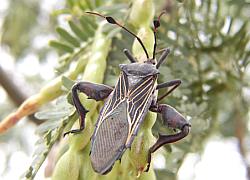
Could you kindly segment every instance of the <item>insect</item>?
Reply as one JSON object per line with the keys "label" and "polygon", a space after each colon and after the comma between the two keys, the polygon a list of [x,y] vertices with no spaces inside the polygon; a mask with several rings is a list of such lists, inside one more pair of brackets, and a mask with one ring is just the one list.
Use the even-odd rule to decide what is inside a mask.
{"label": "insect", "polygon": [[[100,16],[106,19],[108,23],[116,25],[122,28],[136,38],[142,47],[147,58],[143,63],[139,63],[127,49],[124,50],[126,57],[130,60],[131,64],[120,64],[121,73],[114,88],[105,85],[88,82],[77,82],[72,88],[72,94],[73,102],[80,117],[80,129],[72,130],[64,134],[81,132],[85,127],[85,118],[87,111],[81,103],[78,96],[78,91],[86,94],[88,97],[97,101],[105,100],[105,103],[100,112],[93,135],[91,139],[91,149],[90,156],[92,167],[97,173],[104,174],[108,173],[112,168],[116,160],[120,159],[127,148],[130,148],[133,141],[139,129],[140,125],[143,121],[148,111],[156,112],[161,114],[164,123],[169,127],[181,130],[177,133],[172,135],[159,135],[159,137],[155,144],[149,149],[148,156],[148,166],[146,171],[148,170],[151,160],[151,154],[165,144],[175,142],[183,138],[188,135],[190,129],[190,125],[182,115],[169,105],[161,104],[158,102],[169,94],[181,84],[180,80],[174,80],[160,84],[157,84],[157,80],[159,73],[159,68],[170,52],[169,48],[164,49],[157,63],[155,58],[157,41],[156,43],[156,33],[157,29],[160,25],[160,17],[162,14],[154,22],[154,41],[153,57],[150,58],[145,47],[140,38],[119,23],[113,18],[109,16],[104,16],[94,12],[86,12],[90,14]],[[162,89],[163,88],[170,88],[165,94],[157,99],[157,90]]]}

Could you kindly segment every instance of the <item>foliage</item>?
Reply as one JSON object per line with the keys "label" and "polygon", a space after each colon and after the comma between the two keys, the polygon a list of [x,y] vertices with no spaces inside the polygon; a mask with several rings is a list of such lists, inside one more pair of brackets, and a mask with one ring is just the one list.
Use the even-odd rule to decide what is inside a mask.
{"label": "foliage", "polygon": [[[186,155],[191,152],[201,152],[206,139],[212,134],[219,134],[226,137],[233,136],[239,140],[243,157],[245,149],[242,140],[248,135],[246,127],[248,123],[249,99],[244,92],[249,91],[249,76],[250,48],[248,19],[243,12],[250,6],[246,1],[214,0],[200,1],[177,1],[155,2],[156,9],[154,14],[158,15],[163,10],[167,12],[161,19],[161,26],[157,33],[158,51],[166,47],[171,47],[171,52],[167,62],[160,69],[159,83],[175,79],[182,79],[182,85],[166,99],[161,102],[175,107],[189,119],[192,125],[191,134],[181,142],[165,146],[163,153],[166,159],[166,170],[155,170],[157,179],[173,179]],[[71,77],[59,76],[68,72],[69,68],[83,60],[88,61],[85,70],[81,79],[107,84],[113,86],[119,74],[119,64],[128,62],[122,52],[124,48],[132,50],[136,55],[141,54],[133,50],[133,38],[126,33],[103,23],[83,13],[88,10],[95,11],[107,15],[111,15],[125,24],[133,31],[137,33],[142,22],[134,20],[136,15],[131,16],[131,4],[126,1],[89,1],[76,1],[68,0],[65,9],[55,12],[59,16],[66,13],[71,16],[68,20],[68,28],[57,27],[58,40],[50,40],[50,46],[58,50],[60,55],[59,64],[57,68],[60,83],[60,93],[52,99],[58,98],[56,104],[52,106],[48,106],[43,111],[36,114],[37,118],[47,120],[36,131],[42,137],[36,144],[38,149],[34,154],[34,160],[29,169],[25,174],[26,178],[33,178],[54,144],[60,141],[57,165],[52,178],[57,179],[62,178],[62,167],[68,162],[75,164],[70,177],[82,178],[86,177],[102,178],[93,173],[88,162],[79,162],[75,159],[88,158],[88,144],[83,140],[90,137],[101,104],[87,100],[85,96],[82,96],[82,102],[86,104],[91,113],[87,119],[87,124],[91,129],[78,137],[69,137],[69,141],[63,139],[61,135],[72,127],[77,118],[74,108],[70,105],[71,101],[70,90],[74,82]],[[156,138],[158,132],[171,133],[175,131],[164,127],[159,119],[155,124],[152,131]],[[109,177],[115,177],[116,172],[121,171],[120,167],[128,167],[123,160],[121,165],[116,164]],[[104,64],[98,70],[101,74],[97,75],[92,68],[100,62]],[[97,46],[97,42],[101,39],[106,41],[106,48]],[[98,53],[102,54],[102,59],[95,60]],[[140,179],[146,179],[144,172]],[[155,7],[151,6],[152,15]],[[126,161],[130,155],[125,154]],[[160,91],[159,94],[165,93]]]}
{"label": "foliage", "polygon": [[[6,17],[3,26],[3,36],[2,43],[12,47],[11,50],[13,55],[15,55],[20,56],[23,52],[23,50],[29,46],[30,40],[30,33],[27,33],[32,31],[32,27],[35,23],[38,12],[38,5],[36,2],[18,1],[12,1],[11,0],[10,5],[12,7],[10,11]],[[22,39],[17,35],[22,34],[23,34]],[[25,19],[29,19],[28,21]]]}

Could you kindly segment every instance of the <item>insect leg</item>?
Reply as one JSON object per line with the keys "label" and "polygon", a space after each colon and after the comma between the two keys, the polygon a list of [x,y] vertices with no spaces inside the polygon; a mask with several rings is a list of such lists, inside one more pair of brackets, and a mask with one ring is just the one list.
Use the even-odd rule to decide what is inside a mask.
{"label": "insect leg", "polygon": [[157,101],[161,101],[163,99],[173,91],[181,84],[181,80],[177,79],[178,80],[173,80],[168,82],[162,83],[157,85],[156,89],[160,89],[164,88],[173,87],[163,95],[157,99]]}
{"label": "insect leg", "polygon": [[68,132],[65,133],[64,136],[67,134],[72,133],[78,133],[82,131],[84,129],[85,125],[85,117],[87,112],[89,111],[85,109],[85,108],[81,103],[78,95],[78,91],[82,92],[87,95],[89,99],[93,99],[97,101],[103,100],[104,99],[108,97],[109,95],[113,90],[114,89],[110,87],[105,85],[92,83],[88,82],[77,82],[72,88],[72,96],[73,102],[80,117],[79,119],[80,123],[80,128],[78,129],[72,130]]}
{"label": "insect leg", "polygon": [[156,66],[157,70],[160,66],[164,61],[169,54],[170,53],[170,49],[169,48],[165,48],[167,49],[164,49],[162,54],[158,60],[158,62]]}
{"label": "insect leg", "polygon": [[149,168],[151,160],[151,154],[153,153],[162,146],[168,143],[172,143],[178,141],[183,138],[187,136],[189,132],[191,126],[187,120],[174,108],[168,105],[162,104],[161,104],[156,107],[154,105],[153,107],[149,109],[154,112],[160,113],[162,116],[164,126],[165,125],[166,125],[171,128],[178,129],[180,130],[180,132],[172,135],[163,135],[159,134],[159,137],[155,144],[149,149],[148,156],[148,166],[146,170],[146,172]]}
{"label": "insect leg", "polygon": [[124,53],[130,61],[131,63],[135,63],[136,61],[136,60],[128,49],[124,49],[123,51]]}
{"label": "insect leg", "polygon": [[79,99],[77,94],[77,90],[78,91],[82,92],[87,95],[89,99],[93,99],[97,101],[103,100],[109,96],[109,95],[113,90],[113,88],[109,86],[101,84],[99,84],[88,82],[77,82],[72,88],[72,98],[77,97],[79,101]]}

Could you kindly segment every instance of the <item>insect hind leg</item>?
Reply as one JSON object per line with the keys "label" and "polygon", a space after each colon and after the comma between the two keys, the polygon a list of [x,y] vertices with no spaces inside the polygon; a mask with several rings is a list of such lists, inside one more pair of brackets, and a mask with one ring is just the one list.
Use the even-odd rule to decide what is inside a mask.
{"label": "insect hind leg", "polygon": [[171,128],[178,129],[180,130],[180,132],[175,134],[169,135],[163,135],[159,134],[159,137],[155,144],[149,149],[148,156],[148,165],[146,171],[148,171],[150,166],[151,158],[151,154],[153,153],[161,147],[166,144],[175,142],[180,140],[188,135],[190,130],[191,125],[189,123],[177,110],[172,107],[168,105],[162,104],[150,108],[151,111],[159,113],[163,116],[162,117],[164,125],[166,125]]}

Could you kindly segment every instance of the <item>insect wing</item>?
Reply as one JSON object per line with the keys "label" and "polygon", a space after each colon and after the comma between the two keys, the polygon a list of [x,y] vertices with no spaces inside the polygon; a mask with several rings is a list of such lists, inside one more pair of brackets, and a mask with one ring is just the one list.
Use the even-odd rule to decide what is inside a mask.
{"label": "insect wing", "polygon": [[110,171],[115,161],[121,157],[125,149],[125,144],[128,136],[129,130],[129,125],[127,120],[128,116],[127,111],[127,103],[125,97],[127,84],[124,80],[124,75],[121,75],[117,83],[116,87],[112,93],[108,101],[106,102],[98,121],[92,140],[91,155],[90,154],[92,166],[95,171],[99,173],[104,174]]}
{"label": "insect wing", "polygon": [[125,150],[130,146],[138,129],[140,124],[144,118],[151,104],[152,94],[154,90],[154,86],[156,77],[154,76],[142,77],[137,83],[130,87],[129,87],[127,78],[125,74],[121,74],[121,75],[114,90],[108,99],[103,108],[100,116],[98,120],[96,128],[92,140],[91,155],[91,161],[93,169],[97,172],[101,174],[107,173],[111,170],[113,165],[117,159],[120,159]]}

